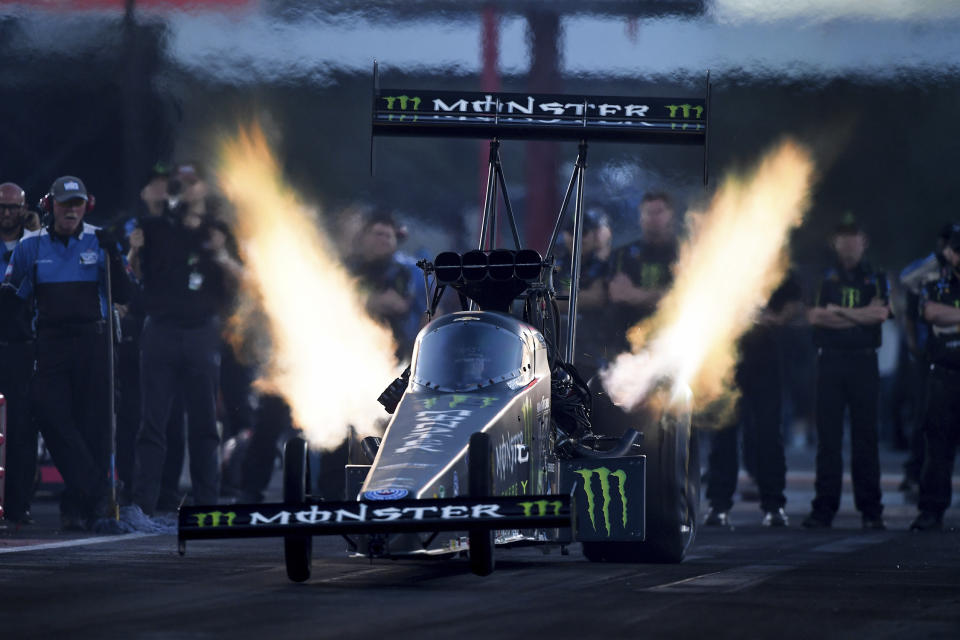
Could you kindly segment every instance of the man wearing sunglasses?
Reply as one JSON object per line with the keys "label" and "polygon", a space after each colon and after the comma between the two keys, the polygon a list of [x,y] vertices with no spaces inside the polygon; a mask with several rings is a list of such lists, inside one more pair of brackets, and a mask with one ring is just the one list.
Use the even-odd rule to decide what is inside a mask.
{"label": "man wearing sunglasses", "polygon": [[[34,349],[29,307],[13,295],[9,297],[0,322],[0,392],[5,398],[7,413],[7,431],[6,480],[4,504],[6,520],[17,525],[31,524],[30,504],[32,499],[37,460],[37,429],[29,408],[29,387],[33,364]],[[24,190],[13,182],[0,183],[0,238],[3,242],[3,266],[6,267],[15,248],[24,234],[29,215]]]}

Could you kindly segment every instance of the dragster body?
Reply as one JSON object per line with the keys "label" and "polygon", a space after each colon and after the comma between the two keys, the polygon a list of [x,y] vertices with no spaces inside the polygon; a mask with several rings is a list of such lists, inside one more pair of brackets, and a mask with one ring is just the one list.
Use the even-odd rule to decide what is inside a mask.
{"label": "dragster body", "polygon": [[[490,138],[489,169],[478,249],[461,253],[448,251],[418,263],[427,282],[427,323],[417,337],[408,370],[378,398],[392,416],[381,438],[365,438],[361,444],[369,464],[347,465],[344,501],[325,501],[313,494],[306,440],[294,436],[284,447],[282,503],[183,507],[179,511],[179,540],[182,553],[188,539],[282,536],[288,577],[300,582],[310,577],[313,535],[342,535],[351,553],[372,558],[467,554],[473,573],[486,576],[493,570],[495,547],[526,544],[566,546],[579,541],[588,560],[680,562],[695,537],[700,483],[698,451],[690,418],[692,397],[656,397],[639,411],[626,412],[613,404],[591,376],[584,376],[573,366],[584,214],[583,199],[588,140],[705,146],[710,102],[708,81],[706,99],[494,94],[380,89],[375,66],[371,135]],[[579,141],[574,170],[544,255],[523,246],[500,163],[500,139],[550,139]],[[554,252],[570,201],[574,202],[569,296],[554,288]],[[461,312],[437,315],[444,292],[459,296]],[[500,217],[513,238],[513,249],[495,248]],[[566,324],[561,323],[559,302],[567,303]],[[505,204],[502,214],[497,210],[498,192]]]}

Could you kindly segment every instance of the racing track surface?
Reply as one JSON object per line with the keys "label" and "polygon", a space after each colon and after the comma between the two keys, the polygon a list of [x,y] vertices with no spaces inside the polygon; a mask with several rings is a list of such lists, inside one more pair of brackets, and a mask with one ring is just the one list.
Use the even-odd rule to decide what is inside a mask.
{"label": "racing track surface", "polygon": [[[960,638],[960,530],[922,535],[905,531],[915,512],[895,490],[898,476],[885,465],[884,484],[889,532],[862,532],[847,495],[833,531],[805,531],[798,526],[812,495],[812,473],[803,470],[790,472],[788,499],[791,527],[779,530],[761,529],[756,503],[738,502],[734,512],[735,531],[702,529],[689,559],[681,565],[602,565],[586,563],[575,544],[568,556],[527,548],[499,552],[496,573],[485,579],[469,574],[466,560],[407,562],[353,560],[345,558],[341,539],[316,538],[312,580],[301,585],[286,581],[280,540],[190,542],[185,558],[178,557],[172,535],[100,539],[62,534],[42,521],[28,532],[5,532],[0,539],[0,637],[109,637],[126,638],[303,637],[320,638],[513,637],[902,638]],[[40,516],[55,523],[56,508],[51,502]],[[947,524],[960,525],[960,508],[947,513]]]}

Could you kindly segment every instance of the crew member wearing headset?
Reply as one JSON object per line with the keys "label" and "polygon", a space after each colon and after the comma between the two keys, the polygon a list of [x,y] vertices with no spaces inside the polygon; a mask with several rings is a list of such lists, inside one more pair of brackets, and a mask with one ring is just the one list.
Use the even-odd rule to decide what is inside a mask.
{"label": "crew member wearing headset", "polygon": [[94,201],[80,178],[64,175],[55,180],[40,206],[53,217],[44,229],[27,234],[16,247],[6,271],[5,285],[14,286],[20,299],[34,298],[37,330],[36,369],[34,381],[34,408],[40,429],[52,457],[65,482],[60,508],[63,529],[90,529],[97,518],[112,516],[109,510],[110,403],[108,393],[107,269],[109,264],[114,300],[125,303],[129,296],[129,281],[117,252],[110,249],[117,245],[96,227],[84,222],[84,215],[92,209]]}

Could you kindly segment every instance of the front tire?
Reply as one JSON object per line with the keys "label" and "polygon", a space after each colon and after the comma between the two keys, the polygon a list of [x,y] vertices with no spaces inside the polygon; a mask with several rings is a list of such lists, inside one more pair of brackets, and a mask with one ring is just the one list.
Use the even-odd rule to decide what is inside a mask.
{"label": "front tire", "polygon": [[[285,444],[283,456],[283,497],[285,503],[302,503],[306,500],[307,489],[310,485],[310,474],[307,443],[302,437],[294,436]],[[284,552],[287,575],[290,580],[296,582],[304,582],[310,578],[312,559],[312,536],[290,535],[284,537]]]}
{"label": "front tire", "polygon": [[[490,438],[488,434],[481,432],[471,434],[468,453],[469,458],[468,469],[469,491],[471,499],[490,496],[492,489],[492,462]],[[471,571],[478,576],[486,576],[491,574],[495,568],[494,553],[494,531],[485,529],[468,530],[469,548],[469,556]]]}

